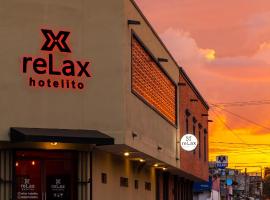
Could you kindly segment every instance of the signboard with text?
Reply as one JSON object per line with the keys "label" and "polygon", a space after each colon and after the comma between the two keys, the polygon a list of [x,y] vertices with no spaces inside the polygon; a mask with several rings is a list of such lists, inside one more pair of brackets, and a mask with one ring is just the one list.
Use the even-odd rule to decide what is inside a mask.
{"label": "signboard with text", "polygon": [[26,75],[29,87],[41,88],[58,89],[81,90],[85,88],[85,80],[92,77],[90,69],[90,61],[81,60],[73,59],[71,55],[71,49],[68,42],[70,31],[60,31],[56,32],[48,29],[40,29],[43,36],[43,44],[41,48],[41,52],[39,56],[35,55],[31,56],[26,56],[22,57],[21,62],[21,69],[22,73]]}
{"label": "signboard with text", "polygon": [[181,139],[180,143],[183,150],[184,149],[186,151],[191,151],[195,150],[198,144],[197,138],[192,134],[188,134],[184,135]]}
{"label": "signboard with text", "polygon": [[17,176],[16,182],[17,190],[16,199],[21,200],[19,199],[28,200],[39,200],[41,195],[40,189],[40,185],[38,182],[38,180],[30,176]]}
{"label": "signboard with text", "polygon": [[221,156],[217,156],[216,159],[216,167],[222,169],[226,168],[228,165],[228,156],[224,155],[219,155]]}
{"label": "signboard with text", "polygon": [[57,176],[51,175],[53,176],[47,176],[47,196],[49,200],[70,200],[70,177],[67,175]]}

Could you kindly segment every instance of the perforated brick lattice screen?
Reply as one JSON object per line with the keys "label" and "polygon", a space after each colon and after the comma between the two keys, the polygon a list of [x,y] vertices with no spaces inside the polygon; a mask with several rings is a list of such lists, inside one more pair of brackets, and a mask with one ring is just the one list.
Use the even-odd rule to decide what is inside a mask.
{"label": "perforated brick lattice screen", "polygon": [[143,47],[134,35],[132,38],[132,90],[135,94],[141,98],[158,112],[170,122],[175,125],[176,123],[176,87],[174,84],[162,70],[155,61]]}

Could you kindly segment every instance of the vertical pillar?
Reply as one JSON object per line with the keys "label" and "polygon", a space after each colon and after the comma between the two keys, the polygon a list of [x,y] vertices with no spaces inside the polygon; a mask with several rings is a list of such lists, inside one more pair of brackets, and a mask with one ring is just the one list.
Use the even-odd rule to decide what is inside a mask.
{"label": "vertical pillar", "polygon": [[13,174],[13,168],[14,170],[13,161],[13,155],[12,151],[6,150],[1,150],[0,153],[0,199],[4,199],[3,200],[12,198],[12,192],[13,180],[12,182]]}
{"label": "vertical pillar", "polygon": [[161,176],[160,171],[156,170],[156,200],[161,200],[160,195],[160,186],[161,188],[160,184],[161,186],[160,182],[160,178]]}
{"label": "vertical pillar", "polygon": [[92,170],[91,172],[92,166],[92,157],[91,152],[79,152],[78,159],[78,181],[79,179],[78,186],[78,200],[91,200],[92,196],[92,181],[94,180],[91,180],[92,174]]}
{"label": "vertical pillar", "polygon": [[179,179],[181,180],[181,200],[185,200],[185,187],[184,178]]}

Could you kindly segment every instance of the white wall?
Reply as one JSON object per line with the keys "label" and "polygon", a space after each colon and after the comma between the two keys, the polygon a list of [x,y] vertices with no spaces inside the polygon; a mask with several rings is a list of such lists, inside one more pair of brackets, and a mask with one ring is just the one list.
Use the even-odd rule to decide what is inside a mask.
{"label": "white wall", "polygon": [[193,196],[193,200],[220,200],[220,193],[218,191],[214,190],[212,190],[212,192],[205,191],[205,192],[197,194]]}
{"label": "white wall", "polygon": [[[123,69],[121,52],[123,35],[123,13],[123,1],[92,0],[88,1],[80,0],[76,1],[70,0],[61,1],[47,0],[21,0],[0,0],[0,40],[1,44],[0,55],[1,64],[0,69],[0,140],[9,140],[8,132],[11,126],[50,128],[85,129],[97,129],[115,137],[119,143],[123,143],[124,124],[123,89]],[[61,30],[70,31],[69,44],[72,50],[71,54],[63,54],[57,50],[53,53],[58,64],[63,57],[76,60],[91,61],[92,78],[86,78],[84,91],[77,91],[64,89],[32,88],[28,86],[28,75],[21,72],[21,60],[23,56],[47,57],[48,53],[40,50],[45,38],[41,33],[40,28],[47,28],[57,32]]]}

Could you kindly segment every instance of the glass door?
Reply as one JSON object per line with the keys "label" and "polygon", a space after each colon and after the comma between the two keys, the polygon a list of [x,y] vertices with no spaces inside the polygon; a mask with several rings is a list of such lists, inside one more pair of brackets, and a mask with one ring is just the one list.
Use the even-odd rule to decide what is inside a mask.
{"label": "glass door", "polygon": [[72,163],[70,160],[46,160],[44,164],[45,166],[45,171],[46,193],[46,200],[72,200],[72,196],[74,196],[74,189],[73,191],[75,177],[74,176],[74,171]]}
{"label": "glass door", "polygon": [[17,151],[16,154],[16,167],[15,171],[16,179],[16,200],[76,200],[76,178],[77,174],[76,163],[76,154],[71,152],[37,151]]}
{"label": "glass door", "polygon": [[16,199],[19,200],[23,199],[24,200],[43,200],[42,197],[42,187],[41,166],[41,162],[38,160],[17,160],[16,163]]}

